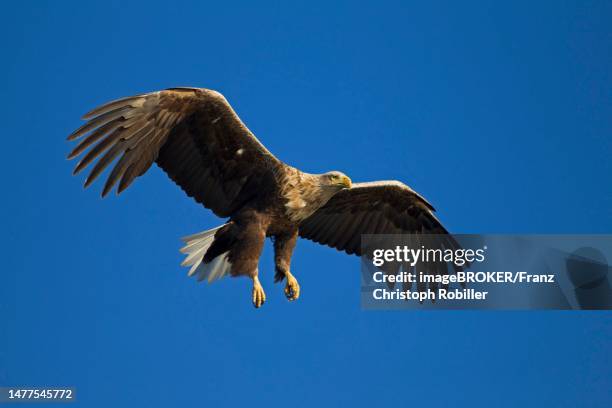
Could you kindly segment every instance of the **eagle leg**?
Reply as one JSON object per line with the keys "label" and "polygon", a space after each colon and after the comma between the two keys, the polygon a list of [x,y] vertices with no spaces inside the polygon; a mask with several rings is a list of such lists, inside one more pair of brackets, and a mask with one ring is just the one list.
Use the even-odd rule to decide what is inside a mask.
{"label": "eagle leg", "polygon": [[257,308],[261,307],[266,299],[265,293],[261,284],[258,278],[258,266],[259,258],[263,249],[266,236],[267,221],[266,217],[252,210],[246,210],[232,219],[233,233],[234,238],[229,251],[229,260],[232,264],[231,274],[234,276],[241,275],[249,276],[253,280],[252,297],[253,305]]}
{"label": "eagle leg", "polygon": [[289,301],[293,301],[298,299],[300,294],[300,287],[296,278],[291,274],[290,269],[291,257],[297,241],[298,233],[297,229],[296,229],[290,233],[275,236],[274,242],[275,260],[275,267],[276,271],[275,276],[275,283],[286,279],[286,285],[284,289],[284,293]]}
{"label": "eagle leg", "polygon": [[266,296],[262,286],[259,281],[259,280],[256,274],[252,279],[253,279],[253,284],[252,297],[253,305],[257,308],[261,307],[265,301],[266,300]]}
{"label": "eagle leg", "polygon": [[298,299],[300,294],[300,287],[297,280],[296,281],[295,277],[287,270],[286,275],[287,282],[284,291],[286,296],[289,301],[293,301]]}

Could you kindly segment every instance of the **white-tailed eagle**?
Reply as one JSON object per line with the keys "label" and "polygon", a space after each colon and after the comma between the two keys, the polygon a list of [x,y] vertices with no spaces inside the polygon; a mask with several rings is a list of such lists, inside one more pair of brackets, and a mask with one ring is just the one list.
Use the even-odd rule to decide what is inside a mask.
{"label": "white-tailed eagle", "polygon": [[227,275],[249,277],[253,280],[252,301],[259,308],[267,298],[258,278],[258,261],[266,238],[271,237],[274,241],[276,281],[286,279],[285,294],[289,300],[296,300],[300,294],[298,282],[290,271],[290,261],[298,236],[353,254],[361,255],[360,239],[362,234],[448,234],[433,214],[434,208],[421,196],[403,183],[396,181],[353,183],[345,174],[335,171],[319,174],[308,174],[286,164],[270,153],[242,122],[224,97],[216,91],[198,88],[173,88],[125,98],[106,103],[83,116],[88,121],[67,138],[79,143],[69,155],[69,159],[83,155],[74,170],[74,174],[93,164],[84,186],[89,186],[111,163],[115,162],[102,190],[103,197],[117,185],[117,192],[121,193],[138,177],[144,174],[154,162],[189,196],[228,222],[218,227],[184,238],[185,244],[181,251],[188,255],[182,264],[191,267],[189,275],[209,282]]}

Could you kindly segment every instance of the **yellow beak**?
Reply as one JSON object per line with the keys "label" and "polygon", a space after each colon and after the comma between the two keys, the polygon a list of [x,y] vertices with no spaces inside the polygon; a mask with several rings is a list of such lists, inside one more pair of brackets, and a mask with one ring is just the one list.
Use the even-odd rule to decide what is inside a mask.
{"label": "yellow beak", "polygon": [[352,184],[351,179],[349,177],[345,176],[342,179],[341,184],[347,188],[351,188]]}

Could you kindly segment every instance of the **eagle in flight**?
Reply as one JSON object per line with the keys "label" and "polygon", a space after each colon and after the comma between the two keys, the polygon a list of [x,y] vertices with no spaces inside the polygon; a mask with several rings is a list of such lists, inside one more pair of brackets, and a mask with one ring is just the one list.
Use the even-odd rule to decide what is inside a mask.
{"label": "eagle in flight", "polygon": [[272,154],[245,126],[222,94],[209,89],[180,87],[114,100],[92,110],[83,117],[87,122],[67,137],[69,141],[80,141],[67,157],[72,159],[85,153],[74,169],[74,175],[95,162],[85,181],[86,188],[112,163],[116,161],[103,187],[103,197],[117,185],[118,195],[155,163],[189,196],[228,222],[221,226],[183,238],[185,245],[180,251],[188,255],[181,265],[190,266],[189,275],[211,282],[225,276],[247,276],[253,280],[252,301],[257,309],[265,302],[266,296],[258,277],[258,262],[267,236],[273,239],[275,264],[275,282],[286,280],[285,295],[291,302],[300,296],[300,285],[290,270],[291,258],[298,236],[352,254],[361,255],[361,234],[448,234],[434,214],[434,208],[423,197],[401,182],[385,181],[353,183],[347,175],[337,171],[315,174],[306,173],[284,163]]}

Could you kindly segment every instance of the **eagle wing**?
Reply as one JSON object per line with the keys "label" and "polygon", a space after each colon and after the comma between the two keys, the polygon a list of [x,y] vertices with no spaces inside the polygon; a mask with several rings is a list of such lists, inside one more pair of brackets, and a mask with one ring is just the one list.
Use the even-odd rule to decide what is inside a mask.
{"label": "eagle wing", "polygon": [[[461,248],[456,240],[450,235],[435,216],[433,206],[411,188],[398,181],[380,181],[367,183],[356,183],[349,189],[342,190],[332,197],[328,202],[300,224],[299,233],[301,237],[353,254],[371,257],[371,253],[362,254],[361,235],[366,234],[389,234],[378,243],[381,249],[392,248],[399,243],[397,234],[407,234],[402,239],[411,248],[420,249],[423,244],[426,248],[455,250]],[[440,261],[419,264],[419,270],[427,274],[442,275],[448,273],[448,266]],[[381,269],[387,274],[397,274],[399,270],[406,271],[411,267],[401,262],[391,262],[384,265]],[[419,281],[416,285],[417,291],[425,291],[427,286],[434,291],[439,287],[447,289],[447,284],[439,285],[433,281],[428,284]],[[403,290],[409,290],[413,284],[406,282],[402,284]],[[453,264],[450,270],[456,272],[463,268]],[[394,282],[387,282],[390,288],[394,287]]]}
{"label": "eagle wing", "polygon": [[[366,234],[449,234],[435,216],[433,206],[408,186],[398,181],[379,181],[366,183],[355,183],[351,188],[339,191],[329,201],[300,224],[299,233],[301,237],[353,254],[361,256],[361,235]],[[421,237],[416,243],[419,247],[425,243],[426,237]]]}
{"label": "eagle wing", "polygon": [[283,164],[265,148],[241,121],[224,97],[218,92],[200,88],[171,88],[166,90],[133,96],[109,102],[91,111],[84,116],[88,121],[69,136],[68,140],[82,139],[67,158],[71,159],[80,155],[90,148],[81,158],[74,170],[75,175],[97,159],[86,180],[85,187],[89,186],[113,161],[117,160],[104,185],[102,196],[106,195],[118,182],[117,193],[121,193],[139,176],[144,174],[155,161],[185,193],[221,217],[229,216],[257,194],[274,185],[274,173]]}

